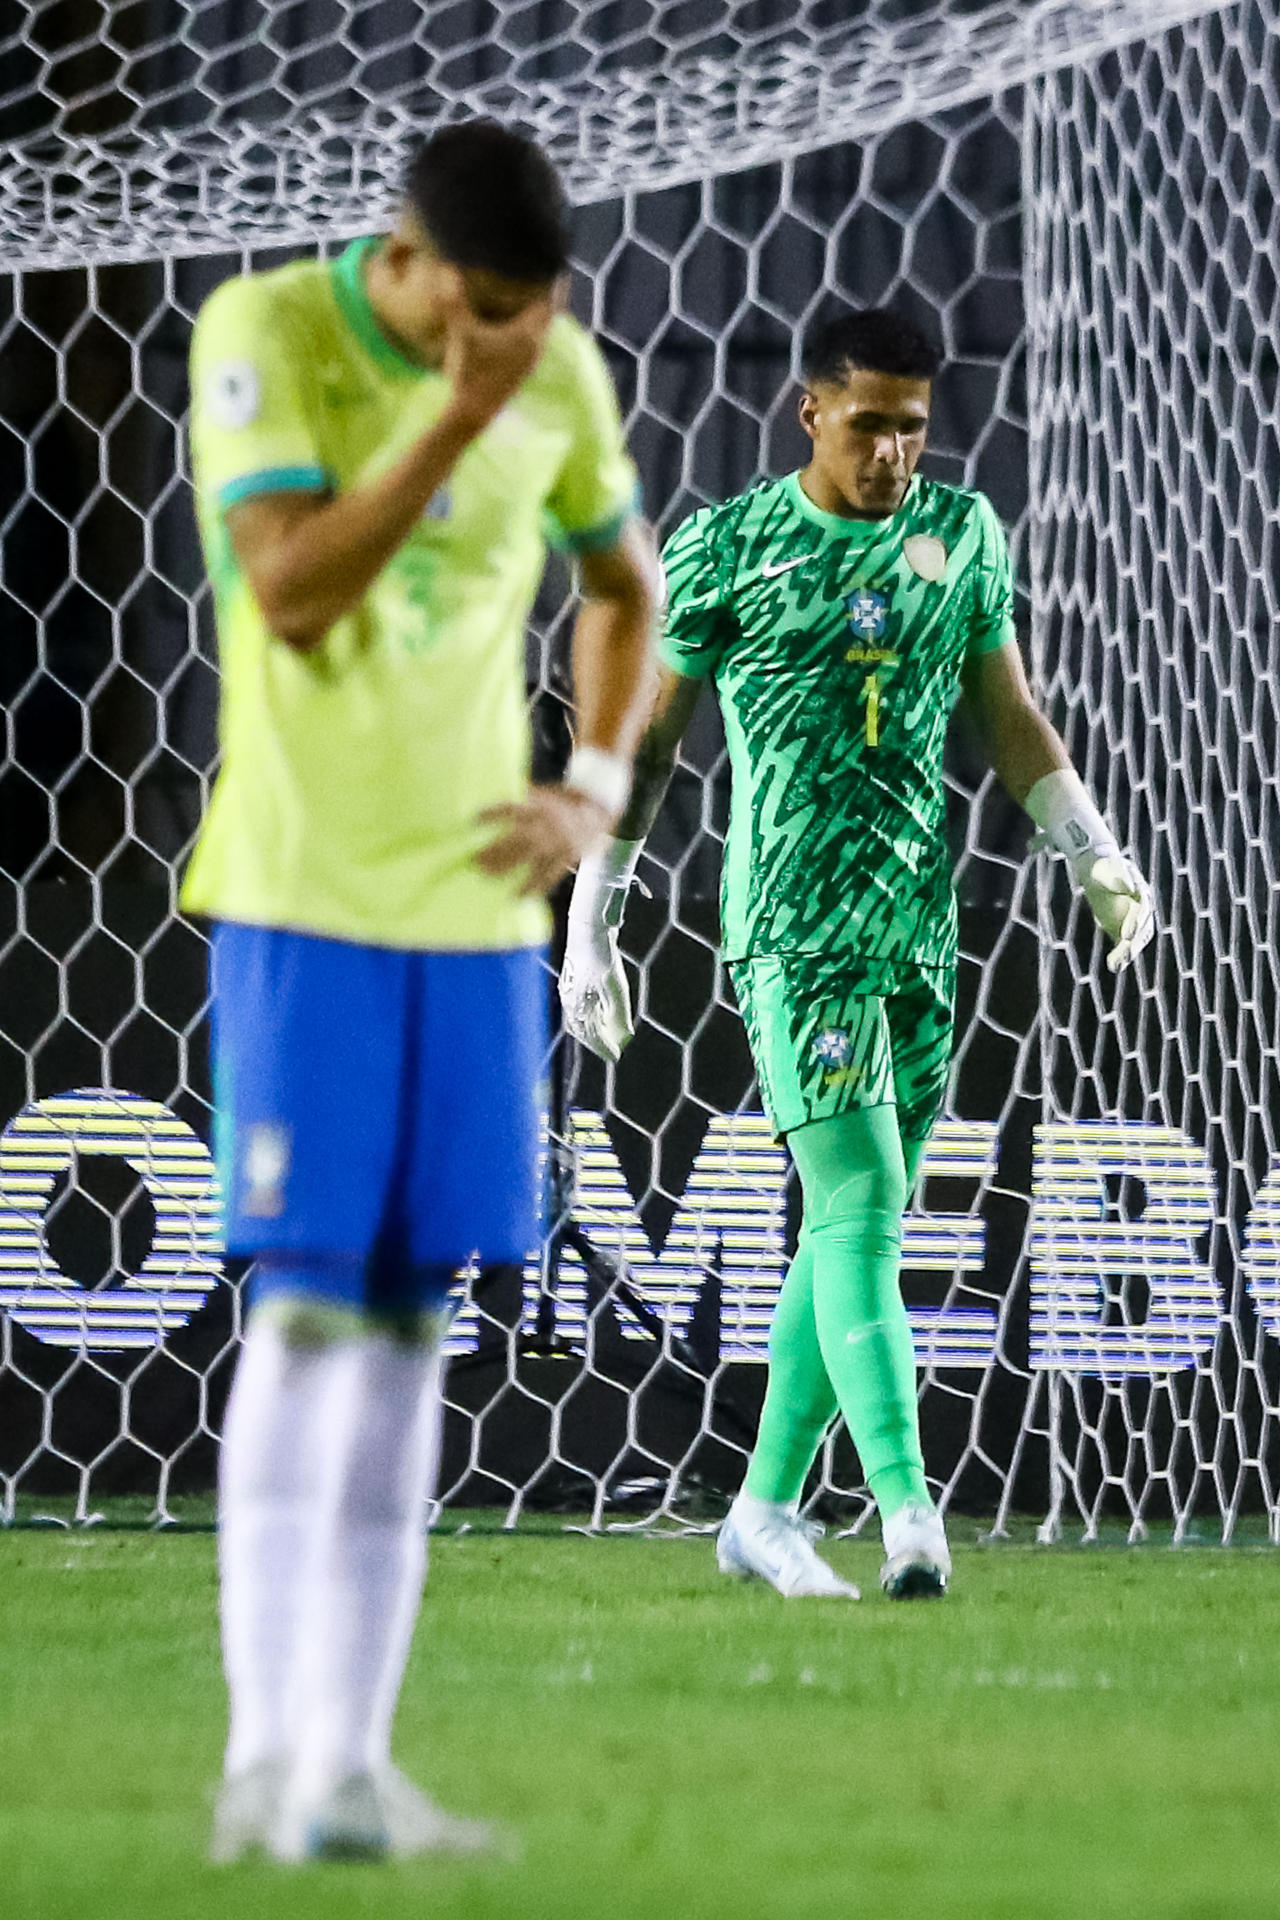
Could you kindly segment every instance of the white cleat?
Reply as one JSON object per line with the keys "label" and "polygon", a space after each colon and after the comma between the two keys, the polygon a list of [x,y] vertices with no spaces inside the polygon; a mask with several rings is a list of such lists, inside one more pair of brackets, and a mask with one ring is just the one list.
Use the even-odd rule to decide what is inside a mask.
{"label": "white cleat", "polygon": [[519,1848],[513,1838],[489,1822],[466,1819],[447,1814],[394,1767],[388,1767],[377,1776],[393,1856],[403,1858],[429,1854],[476,1857],[489,1854],[511,1860],[518,1857]]}
{"label": "white cleat", "polygon": [[367,1770],[349,1775],[323,1789],[308,1793],[296,1787],[285,1796],[279,1821],[271,1839],[271,1853],[281,1863],[297,1864],[309,1861],[373,1861],[389,1857],[391,1849],[389,1823],[375,1775]]}
{"label": "white cleat", "polygon": [[786,1597],[838,1597],[857,1600],[861,1597],[857,1587],[841,1579],[817,1553],[813,1543],[824,1531],[818,1523],[802,1521],[791,1508],[756,1500],[747,1505],[736,1499],[720,1529],[717,1542],[717,1562],[721,1572],[741,1578],[757,1577],[765,1580]]}
{"label": "white cleat", "polygon": [[912,1502],[899,1509],[883,1526],[885,1559],[880,1576],[882,1587],[889,1598],[900,1600],[942,1597],[946,1593],[951,1572],[951,1561],[942,1518],[934,1508]]}
{"label": "white cleat", "polygon": [[219,1788],[209,1853],[214,1864],[231,1864],[253,1854],[268,1850],[279,1815],[286,1776],[285,1765],[276,1761],[263,1761],[225,1778]]}
{"label": "white cleat", "polygon": [[374,1861],[389,1858],[408,1858],[430,1854],[474,1857],[492,1853],[512,1858],[514,1846],[490,1824],[447,1815],[394,1767],[351,1774],[318,1795],[287,1798],[270,1848],[277,1861],[296,1864],[308,1861]]}

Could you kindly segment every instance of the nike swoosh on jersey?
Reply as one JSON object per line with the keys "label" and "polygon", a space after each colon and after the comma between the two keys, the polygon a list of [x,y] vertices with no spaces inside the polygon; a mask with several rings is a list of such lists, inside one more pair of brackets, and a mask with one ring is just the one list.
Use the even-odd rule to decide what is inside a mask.
{"label": "nike swoosh on jersey", "polygon": [[795,559],[789,560],[779,564],[762,563],[761,570],[762,577],[769,579],[776,577],[804,564],[817,557],[814,553]]}

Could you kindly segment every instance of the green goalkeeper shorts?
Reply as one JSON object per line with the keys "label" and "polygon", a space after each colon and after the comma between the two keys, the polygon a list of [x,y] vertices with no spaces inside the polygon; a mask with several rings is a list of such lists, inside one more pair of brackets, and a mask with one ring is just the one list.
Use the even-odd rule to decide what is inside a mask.
{"label": "green goalkeeper shorts", "polygon": [[944,1099],[952,1048],[955,987],[954,967],[928,967],[909,961],[864,961],[854,955],[794,955],[759,957],[730,963],[729,968],[753,1055],[765,1107],[779,1136],[801,1125],[860,1107],[895,1103],[903,1138],[924,1139],[928,1134]]}

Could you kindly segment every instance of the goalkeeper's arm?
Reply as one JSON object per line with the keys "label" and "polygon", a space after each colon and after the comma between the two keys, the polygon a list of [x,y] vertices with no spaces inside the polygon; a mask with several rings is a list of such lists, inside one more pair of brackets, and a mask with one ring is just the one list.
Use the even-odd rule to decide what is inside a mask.
{"label": "goalkeeper's arm", "polygon": [[606,1060],[616,1060],[633,1034],[629,989],[617,939],[628,891],[643,842],[656,817],[672,771],[676,753],[697,702],[702,681],[661,667],[653,709],[636,754],[630,799],[617,825],[615,837],[581,859],[570,904],[566,946],[559,987],[567,1032]]}
{"label": "goalkeeper's arm", "polygon": [[1073,767],[1060,735],[1033,701],[1016,643],[1012,642],[970,660],[965,672],[964,691],[979,725],[993,769],[1013,798],[1025,807],[1040,832],[1038,843],[1066,857],[1102,932],[1113,942],[1107,965],[1116,973],[1150,942],[1155,929],[1154,901],[1149,883],[1120,848],[1115,835]]}

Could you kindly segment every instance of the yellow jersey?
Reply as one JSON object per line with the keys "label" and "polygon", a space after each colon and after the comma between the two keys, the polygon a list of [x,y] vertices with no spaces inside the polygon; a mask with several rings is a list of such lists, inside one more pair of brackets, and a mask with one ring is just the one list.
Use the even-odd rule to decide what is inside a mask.
{"label": "yellow jersey", "polygon": [[399,949],[497,950],[540,944],[548,931],[544,902],[518,896],[514,880],[482,874],[473,857],[494,832],[476,823],[482,809],[523,797],[529,781],[530,739],[525,680],[525,624],[544,568],[548,538],[582,551],[614,543],[632,511],[637,490],[611,381],[596,343],[571,317],[556,317],[535,370],[489,427],[469,446],[414,531],[354,608],[306,655],[273,638],[234,555],[224,518],[236,501],[277,490],[342,493],[390,466],[442,413],[450,392],[445,376],[408,361],[380,329],[363,287],[369,239],[330,263],[310,260],[224,283],[202,307],[193,333],[191,442],[198,520],[213,593],[221,672],[220,771],[182,890],[183,907],[224,920],[283,927]]}

